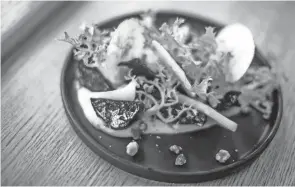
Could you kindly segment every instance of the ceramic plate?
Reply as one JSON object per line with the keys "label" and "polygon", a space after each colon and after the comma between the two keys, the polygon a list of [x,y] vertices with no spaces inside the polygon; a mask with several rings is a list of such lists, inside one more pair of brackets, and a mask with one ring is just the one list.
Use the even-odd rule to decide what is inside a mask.
{"label": "ceramic plate", "polygon": [[[234,133],[218,126],[214,126],[208,129],[197,132],[186,134],[172,135],[162,135],[158,137],[153,135],[144,135],[139,142],[140,148],[138,153],[135,157],[131,157],[126,154],[126,145],[132,140],[112,137],[94,128],[86,118],[83,113],[77,99],[77,94],[74,88],[74,82],[78,76],[82,77],[83,84],[87,87],[95,82],[95,86],[89,89],[96,91],[101,90],[106,83],[100,76],[99,72],[94,73],[93,71],[84,67],[72,58],[71,51],[67,60],[64,66],[61,77],[61,90],[64,106],[68,117],[72,126],[78,135],[92,151],[115,166],[123,170],[136,175],[153,180],[178,183],[198,182],[217,179],[226,176],[243,168],[253,162],[267,147],[275,135],[281,122],[282,110],[282,95],[280,90],[274,91],[274,104],[270,120],[264,120],[259,113],[253,110],[249,116],[238,116],[230,118],[239,124],[238,130]],[[158,26],[165,21],[179,17],[185,18],[193,27],[198,32],[203,33],[205,26],[214,26],[218,31],[223,25],[210,20],[195,16],[182,13],[170,12],[158,12],[156,22]],[[174,144],[181,146],[187,159],[187,164],[181,167],[176,167],[174,164],[176,156],[169,151],[169,146]],[[101,27],[110,28],[115,27],[124,19],[135,16],[139,16],[139,12],[138,13],[117,17],[100,24]],[[215,159],[216,154],[220,149],[224,149],[230,152],[231,158],[224,164],[218,163]],[[267,64],[267,61],[262,57],[260,53],[256,50],[254,59],[252,63],[259,64]]]}

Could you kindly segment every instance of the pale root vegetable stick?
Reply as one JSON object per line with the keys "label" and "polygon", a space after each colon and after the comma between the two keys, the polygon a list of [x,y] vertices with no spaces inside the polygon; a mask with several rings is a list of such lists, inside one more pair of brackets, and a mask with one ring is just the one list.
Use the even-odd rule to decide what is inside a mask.
{"label": "pale root vegetable stick", "polygon": [[166,67],[170,68],[175,74],[178,78],[185,91],[189,96],[193,97],[194,95],[191,91],[192,87],[184,72],[179,66],[176,62],[166,50],[161,44],[154,40],[153,39],[152,44],[153,48],[155,49],[159,56],[162,61]]}
{"label": "pale root vegetable stick", "polygon": [[216,111],[212,108],[205,104],[199,101],[193,99],[182,94],[178,93],[179,102],[188,104],[194,107],[205,114],[209,117],[216,121],[218,125],[222,126],[222,127],[232,131],[235,132],[237,128],[237,123],[236,123],[229,119],[224,116]]}

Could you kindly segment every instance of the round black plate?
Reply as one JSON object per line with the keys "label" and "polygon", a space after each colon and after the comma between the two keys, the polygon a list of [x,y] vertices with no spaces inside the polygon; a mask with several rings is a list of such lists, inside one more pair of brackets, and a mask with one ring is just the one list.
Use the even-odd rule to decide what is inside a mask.
{"label": "round black plate", "polygon": [[[78,103],[75,89],[73,83],[82,68],[83,70],[82,77],[87,77],[96,85],[93,91],[97,91],[101,89],[105,83],[99,79],[99,71],[94,76],[93,71],[82,66],[72,58],[72,53],[70,53],[61,75],[61,90],[63,102],[67,114],[74,129],[80,138],[97,154],[112,164],[130,173],[153,180],[178,183],[183,183],[198,182],[217,179],[230,174],[240,169],[253,162],[263,151],[271,141],[277,131],[280,124],[283,108],[282,95],[279,89],[274,92],[275,103],[270,120],[268,121],[263,120],[261,115],[254,111],[247,117],[240,116],[231,118],[239,124],[238,130],[234,133],[222,128],[216,126],[209,129],[194,133],[170,136],[169,135],[155,136],[146,135],[139,141],[140,147],[138,154],[134,157],[128,156],[125,152],[125,147],[132,139],[122,139],[109,136],[94,128],[85,117]],[[206,19],[182,13],[172,12],[159,12],[157,15],[157,25],[172,18],[181,17],[185,18],[194,28],[198,32],[204,32],[204,26],[213,26],[219,29],[222,25]],[[181,146],[187,159],[187,164],[181,167],[174,166],[176,156],[168,150],[169,146],[175,144]],[[100,24],[103,27],[111,28],[117,26],[123,19],[139,15],[139,13],[135,13],[111,19],[107,22]],[[221,149],[229,150],[231,157],[227,163],[222,165],[215,160],[215,154]],[[254,63],[267,65],[267,63],[257,50],[253,62]]]}

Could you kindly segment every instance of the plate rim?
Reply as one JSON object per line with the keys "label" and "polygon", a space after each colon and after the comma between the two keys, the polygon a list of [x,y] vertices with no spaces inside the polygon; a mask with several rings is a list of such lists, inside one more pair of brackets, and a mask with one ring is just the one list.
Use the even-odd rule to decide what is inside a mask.
{"label": "plate rim", "polygon": [[[113,153],[100,144],[82,128],[83,125],[79,123],[68,101],[65,87],[66,77],[66,72],[70,64],[70,62],[73,57],[72,48],[71,48],[66,58],[62,69],[60,83],[61,95],[64,108],[71,125],[78,136],[92,151],[109,163],[118,168],[134,175],[153,180],[164,182],[182,183],[195,182],[202,182],[210,180],[213,180],[224,177],[234,172],[243,168],[244,166],[249,165],[258,157],[259,157],[268,146],[273,139],[277,132],[282,120],[283,108],[283,96],[281,86],[280,84],[277,90],[278,100],[278,108],[275,121],[271,130],[261,143],[249,154],[248,154],[242,159],[230,164],[221,167],[206,171],[188,172],[162,171],[137,164],[129,160],[124,159]],[[203,17],[193,13],[189,13],[175,10],[157,10],[157,13],[166,14],[172,14],[185,16],[220,27],[225,25],[221,23],[208,18]],[[137,16],[144,11],[135,11],[133,12],[119,15],[98,23],[100,25],[122,18],[132,16]],[[268,61],[255,46],[255,56],[261,60],[265,65],[269,66]]]}

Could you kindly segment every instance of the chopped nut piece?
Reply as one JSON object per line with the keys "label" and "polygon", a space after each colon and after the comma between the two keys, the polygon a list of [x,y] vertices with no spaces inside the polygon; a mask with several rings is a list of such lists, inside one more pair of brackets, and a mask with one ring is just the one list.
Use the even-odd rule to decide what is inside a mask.
{"label": "chopped nut piece", "polygon": [[218,162],[223,163],[225,163],[230,157],[231,156],[228,151],[224,150],[221,149],[216,155],[215,158]]}
{"label": "chopped nut piece", "polygon": [[175,145],[171,145],[173,146],[170,146],[169,150],[172,152],[176,153],[174,154],[178,154],[182,151],[182,147]]}
{"label": "chopped nut piece", "polygon": [[139,146],[137,142],[133,141],[129,143],[126,147],[126,153],[131,156],[137,155],[135,154],[138,152]]}
{"label": "chopped nut piece", "polygon": [[177,166],[181,166],[185,164],[186,164],[187,160],[186,162],[186,156],[185,158],[184,154],[179,154],[181,155],[178,155],[175,161],[175,165]]}

